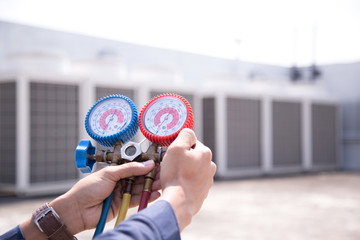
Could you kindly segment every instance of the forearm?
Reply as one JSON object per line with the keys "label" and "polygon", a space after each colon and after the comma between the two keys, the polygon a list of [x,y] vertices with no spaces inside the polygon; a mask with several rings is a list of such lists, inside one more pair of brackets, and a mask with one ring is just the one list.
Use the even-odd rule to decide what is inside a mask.
{"label": "forearm", "polygon": [[190,206],[186,199],[185,193],[182,187],[178,186],[169,186],[164,189],[163,192],[162,196],[159,198],[168,202],[169,202],[172,207],[176,217],[179,227],[180,231],[181,231],[187,226],[191,223],[191,221],[193,214],[189,206]]}
{"label": "forearm", "polygon": [[35,224],[32,218],[30,217],[25,221],[20,224],[20,227],[25,239],[28,240],[46,240],[48,239],[46,235],[40,231],[36,225]]}

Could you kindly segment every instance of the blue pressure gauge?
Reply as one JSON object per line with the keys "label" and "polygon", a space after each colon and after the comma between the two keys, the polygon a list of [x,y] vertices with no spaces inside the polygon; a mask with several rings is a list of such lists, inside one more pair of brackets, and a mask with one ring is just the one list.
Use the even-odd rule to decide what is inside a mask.
{"label": "blue pressure gauge", "polygon": [[121,141],[124,143],[128,141],[135,136],[139,126],[138,123],[138,113],[135,104],[127,97],[120,95],[111,95],[97,101],[90,109],[87,114],[85,120],[85,128],[90,137],[100,144],[107,147],[113,147],[114,143]]}

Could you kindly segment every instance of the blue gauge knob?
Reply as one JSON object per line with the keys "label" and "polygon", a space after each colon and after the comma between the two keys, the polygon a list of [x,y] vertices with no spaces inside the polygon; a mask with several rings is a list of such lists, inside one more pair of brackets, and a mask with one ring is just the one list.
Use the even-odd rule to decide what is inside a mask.
{"label": "blue gauge knob", "polygon": [[97,101],[90,109],[87,114],[85,120],[85,127],[88,135],[100,144],[106,147],[112,147],[117,142],[121,141],[125,143],[134,137],[139,128],[138,121],[138,113],[135,104],[127,97],[120,95],[111,95]]}
{"label": "blue gauge knob", "polygon": [[96,149],[91,143],[89,140],[81,140],[76,149],[75,154],[75,159],[76,167],[83,173],[90,173],[96,161],[93,159],[89,159],[89,155],[94,155],[96,150]]}

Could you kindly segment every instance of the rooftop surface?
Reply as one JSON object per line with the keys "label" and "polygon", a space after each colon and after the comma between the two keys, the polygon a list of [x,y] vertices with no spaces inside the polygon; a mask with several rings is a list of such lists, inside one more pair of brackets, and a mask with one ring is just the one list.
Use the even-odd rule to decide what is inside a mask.
{"label": "rooftop surface", "polygon": [[[335,240],[360,240],[360,173],[333,172],[331,173],[324,173],[277,177],[236,180],[232,181],[216,181],[199,213],[193,219],[192,224],[185,229],[182,234],[182,240],[217,240],[221,239],[226,240],[238,239],[255,240],[277,240],[281,239],[294,240],[316,240],[320,239]],[[5,232],[30,216],[33,211],[45,202],[50,201],[54,197],[32,198],[21,199],[5,197],[0,199],[0,233]],[[88,230],[77,235],[79,240],[91,239],[93,234],[94,230]],[[114,220],[106,225],[106,229],[112,229]],[[128,212],[128,216],[135,214],[136,209],[132,209]]]}

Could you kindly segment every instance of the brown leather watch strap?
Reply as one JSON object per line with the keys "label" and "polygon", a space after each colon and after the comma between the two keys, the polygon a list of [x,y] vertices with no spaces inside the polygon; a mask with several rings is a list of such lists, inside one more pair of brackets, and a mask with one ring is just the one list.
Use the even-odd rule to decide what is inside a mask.
{"label": "brown leather watch strap", "polygon": [[49,237],[50,240],[63,240],[72,239],[76,239],[75,237],[71,235],[69,231],[66,229],[66,225],[64,223],[60,228],[51,235]]}
{"label": "brown leather watch strap", "polygon": [[53,208],[49,207],[48,204],[46,204],[40,208],[33,214],[33,218],[35,223],[39,229],[41,231],[45,233],[50,240],[69,240],[76,239],[75,237],[71,235],[69,231],[67,230],[65,225],[60,221],[60,219],[59,215],[55,212]]}

